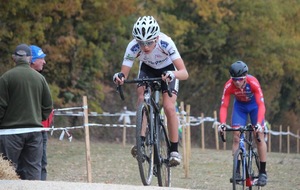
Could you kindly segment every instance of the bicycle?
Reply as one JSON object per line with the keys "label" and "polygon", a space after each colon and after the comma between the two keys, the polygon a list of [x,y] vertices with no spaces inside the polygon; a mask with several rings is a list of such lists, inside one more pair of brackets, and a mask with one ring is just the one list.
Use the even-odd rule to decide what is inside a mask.
{"label": "bicycle", "polygon": [[[246,187],[249,187],[246,189],[251,190],[256,188],[261,190],[261,186],[257,186],[257,182],[259,173],[260,163],[259,157],[257,152],[253,145],[253,132],[252,134],[253,129],[252,124],[247,124],[249,125],[239,127],[237,128],[233,128],[228,125],[226,125],[225,131],[239,131],[240,133],[239,148],[235,151],[233,159],[233,172],[232,177],[230,181],[232,184],[234,190],[242,189],[245,190]],[[220,132],[221,137],[223,142],[226,142],[223,132]],[[256,138],[260,142],[259,136],[257,134]],[[238,164],[238,160],[240,160],[241,168]]]}
{"label": "bicycle", "polygon": [[[136,114],[136,135],[137,157],[138,164],[140,175],[143,185],[147,186],[151,184],[153,175],[157,177],[159,186],[164,186],[169,187],[171,184],[171,171],[169,163],[170,143],[164,122],[164,118],[160,112],[160,95],[162,78],[143,78],[141,79],[125,80],[124,83],[142,83],[145,85],[144,96],[144,101],[139,104]],[[124,96],[123,91],[120,85],[116,86],[122,100],[125,100]],[[170,89],[168,87],[168,93],[171,98],[172,95]],[[145,140],[142,139],[141,134],[145,134]]]}

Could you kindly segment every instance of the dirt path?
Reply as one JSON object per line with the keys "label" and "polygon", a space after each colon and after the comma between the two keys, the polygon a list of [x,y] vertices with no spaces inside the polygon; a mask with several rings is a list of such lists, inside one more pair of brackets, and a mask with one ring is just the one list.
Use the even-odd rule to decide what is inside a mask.
{"label": "dirt path", "polygon": [[[192,148],[192,153],[190,161],[189,176],[186,176],[182,165],[172,168],[171,187],[202,190],[218,190],[231,189],[232,184],[229,182],[232,172],[232,158],[230,150],[202,150],[198,148]],[[114,144],[99,142],[91,142],[92,179],[92,181],[95,185],[102,184],[118,184],[117,189],[124,187],[124,189],[129,190],[135,187],[144,189],[149,187],[142,186],[141,180],[139,175],[137,163],[130,154],[130,144],[124,147],[120,144]],[[76,182],[74,186],[87,182],[87,177],[85,151],[85,143],[73,140],[72,142],[55,140],[51,139],[48,145],[48,180],[53,181]],[[268,175],[268,185],[262,190],[280,190],[287,189],[300,190],[300,182],[299,180],[300,172],[299,168],[300,164],[300,154],[272,153],[268,153],[268,161],[267,165]],[[155,177],[151,185],[151,189],[157,188],[157,180]],[[101,189],[107,186],[103,185]]]}
{"label": "dirt path", "polygon": [[149,189],[154,190],[185,190],[187,189],[177,188],[167,188],[148,186],[147,187],[143,186],[122,185],[112,184],[90,183],[82,183],[70,182],[38,181],[37,181],[15,180],[2,180],[1,183],[0,190],[33,190],[41,190],[39,189],[48,190],[100,190],[98,189],[105,190],[145,190]]}

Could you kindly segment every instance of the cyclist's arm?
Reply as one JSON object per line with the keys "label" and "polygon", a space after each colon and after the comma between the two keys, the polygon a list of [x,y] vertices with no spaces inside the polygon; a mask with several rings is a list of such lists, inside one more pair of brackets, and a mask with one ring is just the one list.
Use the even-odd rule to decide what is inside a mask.
{"label": "cyclist's arm", "polygon": [[121,72],[125,75],[125,79],[127,79],[130,71],[131,69],[131,67],[124,65],[122,65],[121,70]]}
{"label": "cyclist's arm", "polygon": [[139,47],[135,40],[132,40],[128,45],[124,54],[124,58],[122,64],[121,71],[119,71],[125,75],[125,78],[121,80],[118,78],[115,79],[119,82],[120,86],[121,85],[123,84],[123,80],[128,78],[129,73],[137,56],[140,51]]}
{"label": "cyclist's arm", "polygon": [[182,80],[186,80],[189,76],[189,75],[185,66],[184,62],[182,58],[178,58],[174,60],[173,59],[173,63],[177,70],[172,72],[174,73],[174,74],[176,78],[177,79]]}
{"label": "cyclist's arm", "polygon": [[168,36],[164,34],[161,36],[161,40],[159,41],[159,45],[163,52],[169,56],[173,63],[176,69],[176,71],[172,71],[174,74],[176,79],[180,80],[184,80],[188,79],[189,75],[186,68],[183,60],[173,40]]}
{"label": "cyclist's arm", "polygon": [[225,85],[223,92],[221,103],[220,112],[219,110],[220,123],[226,123],[227,115],[227,111],[230,101],[230,85],[233,85],[227,82]]}
{"label": "cyclist's arm", "polygon": [[253,91],[257,105],[258,105],[258,113],[257,122],[258,124],[262,124],[262,123],[264,119],[266,108],[265,110],[264,98],[262,90],[258,81],[256,80],[252,80],[251,82]]}

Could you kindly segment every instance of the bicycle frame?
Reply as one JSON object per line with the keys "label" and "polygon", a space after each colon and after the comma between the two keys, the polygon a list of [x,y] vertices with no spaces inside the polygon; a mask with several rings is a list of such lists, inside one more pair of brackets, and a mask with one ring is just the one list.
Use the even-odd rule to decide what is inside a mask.
{"label": "bicycle frame", "polygon": [[[137,145],[137,159],[139,167],[140,175],[142,181],[144,185],[150,185],[153,175],[157,176],[159,186],[170,186],[170,168],[168,165],[168,158],[169,154],[170,144],[164,123],[162,122],[160,114],[160,95],[162,78],[142,78],[142,79],[126,80],[125,79],[124,83],[141,83],[145,86],[144,93],[144,100],[139,106],[137,112],[137,124],[136,137]],[[120,93],[121,99],[125,100],[121,86],[116,87]],[[141,137],[144,133],[146,141],[143,149]],[[168,89],[169,96],[171,96],[170,90]]]}
{"label": "bicycle frame", "polygon": [[[253,129],[251,124],[246,125],[248,126],[242,126],[238,128],[231,128],[230,126],[226,126],[226,130],[224,131],[239,131],[240,133],[239,143],[239,147],[234,154],[233,173],[233,177],[231,182],[233,183],[233,189],[236,190],[238,185],[242,185],[243,189],[247,186],[248,188],[249,186],[249,190],[252,190],[252,186],[256,185],[257,176],[254,175],[254,171],[252,167],[253,157],[255,161],[258,171],[259,170],[258,155],[254,150],[253,145],[253,140],[252,135]],[[241,169],[242,173],[241,174],[241,178],[236,177],[236,169],[238,168],[237,164],[239,157],[241,164],[242,168]],[[224,143],[225,141],[223,134],[221,134],[221,136]],[[246,132],[250,132],[248,134],[248,138],[246,138]],[[260,141],[258,134],[257,136],[257,140]],[[256,188],[260,189],[260,186]]]}

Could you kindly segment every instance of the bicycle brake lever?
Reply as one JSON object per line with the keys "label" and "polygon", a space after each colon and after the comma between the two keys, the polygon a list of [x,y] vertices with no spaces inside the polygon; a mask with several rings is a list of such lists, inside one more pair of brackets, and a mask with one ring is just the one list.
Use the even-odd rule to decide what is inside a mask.
{"label": "bicycle brake lever", "polygon": [[119,93],[122,100],[126,100],[125,99],[122,87],[120,86],[122,85],[117,85],[117,92]]}
{"label": "bicycle brake lever", "polygon": [[224,137],[224,132],[220,132],[220,135],[223,142],[226,142],[226,139]]}
{"label": "bicycle brake lever", "polygon": [[172,95],[170,87],[168,82],[166,80],[166,82],[168,89],[168,93],[169,97],[172,97]]}

